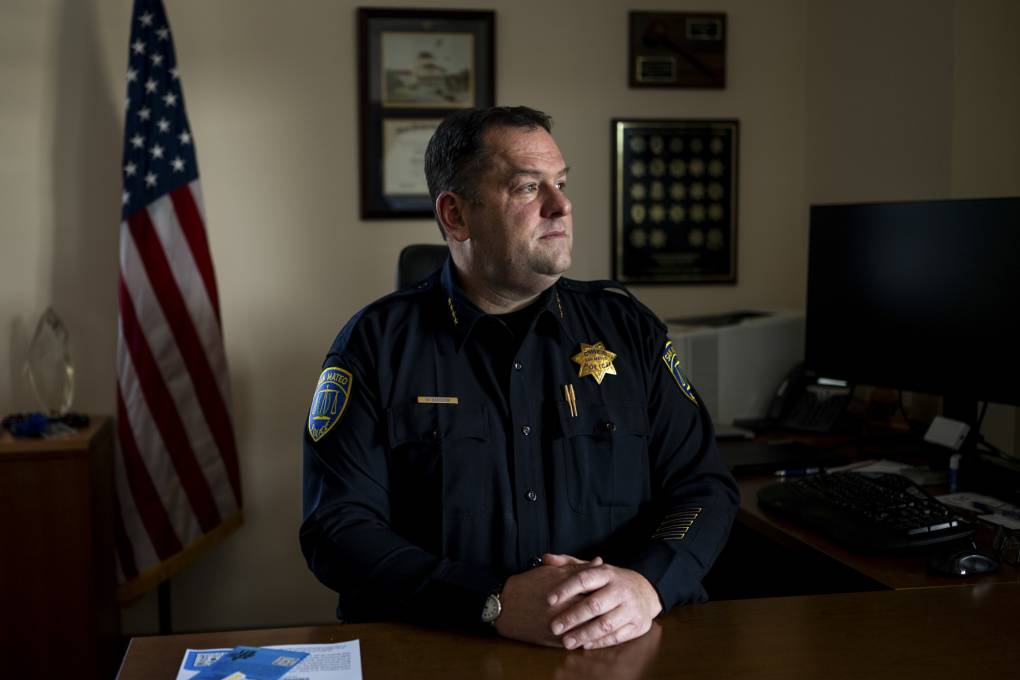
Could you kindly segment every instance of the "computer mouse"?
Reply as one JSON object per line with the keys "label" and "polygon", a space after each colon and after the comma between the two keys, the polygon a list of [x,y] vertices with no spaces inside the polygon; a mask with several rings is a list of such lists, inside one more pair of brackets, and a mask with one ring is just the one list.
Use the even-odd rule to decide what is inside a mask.
{"label": "computer mouse", "polygon": [[939,575],[961,577],[978,575],[993,572],[999,568],[999,563],[991,557],[971,549],[967,549],[933,555],[928,561],[928,568]]}

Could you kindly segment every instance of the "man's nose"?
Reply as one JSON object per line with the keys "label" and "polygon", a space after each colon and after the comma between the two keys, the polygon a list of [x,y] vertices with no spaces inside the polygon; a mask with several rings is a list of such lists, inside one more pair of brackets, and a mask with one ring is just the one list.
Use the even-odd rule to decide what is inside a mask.
{"label": "man's nose", "polygon": [[572,204],[560,188],[550,188],[543,203],[542,217],[551,218],[562,217],[568,215],[572,212]]}

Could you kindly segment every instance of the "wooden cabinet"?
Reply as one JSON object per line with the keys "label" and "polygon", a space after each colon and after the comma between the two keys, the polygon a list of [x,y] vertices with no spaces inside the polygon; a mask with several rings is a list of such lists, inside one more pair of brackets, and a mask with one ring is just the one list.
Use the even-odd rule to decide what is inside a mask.
{"label": "wooden cabinet", "polygon": [[5,430],[0,436],[0,643],[3,650],[3,674],[7,677],[40,677],[111,678],[116,671],[120,623],[115,584],[113,443],[112,424],[109,418],[94,418],[89,428],[63,438],[13,440]]}

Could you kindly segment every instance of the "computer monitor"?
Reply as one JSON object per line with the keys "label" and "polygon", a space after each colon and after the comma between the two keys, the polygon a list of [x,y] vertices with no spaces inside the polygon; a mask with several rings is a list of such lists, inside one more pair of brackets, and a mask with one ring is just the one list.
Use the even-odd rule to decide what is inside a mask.
{"label": "computer monitor", "polygon": [[978,400],[1020,406],[1020,198],[983,199],[811,206],[805,348],[805,367],[809,374],[861,384],[943,395],[945,415],[973,423]]}

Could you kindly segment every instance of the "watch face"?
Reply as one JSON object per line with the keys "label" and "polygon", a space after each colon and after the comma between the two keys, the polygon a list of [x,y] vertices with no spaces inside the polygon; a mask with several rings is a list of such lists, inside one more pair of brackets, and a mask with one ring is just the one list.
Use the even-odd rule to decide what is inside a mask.
{"label": "watch face", "polygon": [[492,623],[498,617],[501,612],[501,604],[497,594],[491,594],[486,599],[482,614],[482,621],[485,623]]}

